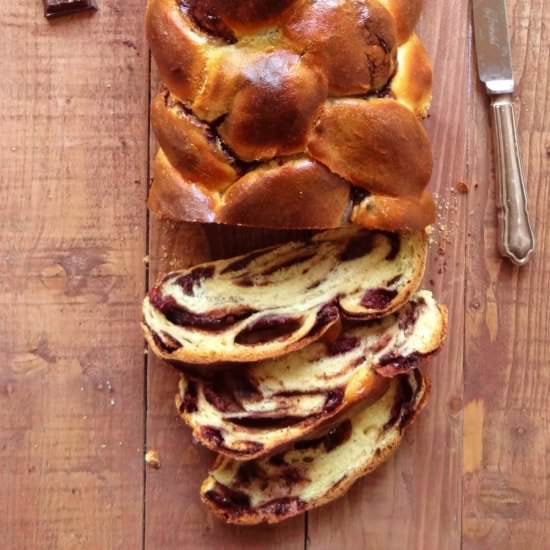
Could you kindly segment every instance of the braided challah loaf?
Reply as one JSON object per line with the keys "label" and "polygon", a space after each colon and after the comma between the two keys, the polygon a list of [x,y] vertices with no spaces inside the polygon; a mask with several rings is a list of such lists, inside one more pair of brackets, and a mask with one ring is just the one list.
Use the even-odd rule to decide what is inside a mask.
{"label": "braided challah loaf", "polygon": [[181,220],[279,228],[330,228],[353,222],[368,228],[391,230],[418,229],[434,222],[434,203],[426,189],[432,166],[430,143],[417,117],[426,116],[431,98],[431,67],[425,51],[414,32],[422,0],[149,0],[147,19],[148,35],[164,86],[152,103],[152,123],[161,148],[155,160],[155,173],[149,201],[152,210],[163,216]]}

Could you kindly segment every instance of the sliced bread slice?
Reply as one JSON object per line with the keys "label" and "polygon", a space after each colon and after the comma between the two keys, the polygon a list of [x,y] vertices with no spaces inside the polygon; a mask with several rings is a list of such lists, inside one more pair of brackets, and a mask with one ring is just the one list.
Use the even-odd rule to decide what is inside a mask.
{"label": "sliced bread slice", "polygon": [[364,320],[382,317],[400,308],[418,288],[424,272],[427,250],[426,232],[395,234],[362,230],[354,226],[341,229],[320,233],[308,240],[291,243],[258,251],[232,259],[212,262],[168,275],[150,291],[143,305],[143,326],[146,338],[154,352],[163,359],[188,364],[209,364],[223,362],[252,362],[280,356],[303,347],[318,339],[343,317]]}
{"label": "sliced bread slice", "polygon": [[240,462],[219,456],[201,489],[201,498],[213,513],[228,523],[241,524],[276,523],[322,505],[343,495],[357,479],[373,471],[387,459],[400,442],[404,431],[420,411],[429,393],[429,383],[418,369],[392,379],[386,392],[377,402],[345,416],[328,431],[312,439],[299,441],[286,451],[264,459],[247,462]]}

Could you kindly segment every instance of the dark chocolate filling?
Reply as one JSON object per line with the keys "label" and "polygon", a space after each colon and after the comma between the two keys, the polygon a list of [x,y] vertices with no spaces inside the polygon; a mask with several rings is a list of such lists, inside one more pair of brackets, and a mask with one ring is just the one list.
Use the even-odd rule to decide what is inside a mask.
{"label": "dark chocolate filling", "polygon": [[247,308],[236,310],[227,314],[221,314],[218,312],[212,312],[209,314],[197,314],[193,313],[183,306],[179,305],[173,297],[164,297],[158,287],[154,287],[149,293],[149,297],[151,304],[163,314],[169,322],[179,326],[189,326],[210,331],[216,331],[225,329],[254,314],[257,311]]}
{"label": "dark chocolate filling", "polygon": [[327,434],[321,437],[309,440],[297,441],[294,445],[294,449],[302,450],[316,448],[322,445],[327,453],[330,452],[347,441],[351,437],[352,431],[352,425],[351,420],[347,419],[327,432]]}
{"label": "dark chocolate filling", "polygon": [[240,271],[247,267],[251,263],[256,259],[265,254],[269,252],[272,249],[264,249],[258,251],[252,252],[232,262],[225,267],[221,272],[221,274],[229,273],[235,271]]}
{"label": "dark chocolate filling", "polygon": [[207,491],[204,496],[219,507],[228,510],[241,510],[250,508],[250,499],[248,495],[243,492],[231,489],[217,482],[216,483],[214,489]]}
{"label": "dark chocolate filling", "polygon": [[301,318],[297,318],[281,315],[267,315],[254,321],[240,332],[235,339],[238,344],[245,345],[255,345],[281,339],[290,335],[297,331],[302,325],[303,321]]}
{"label": "dark chocolate filling", "polygon": [[197,401],[197,384],[193,381],[189,381],[184,395],[180,407],[180,412],[190,413],[194,413],[198,410]]}
{"label": "dark chocolate filling", "polygon": [[350,239],[345,248],[340,255],[340,260],[343,262],[351,261],[368,255],[373,250],[374,244],[374,234],[370,232],[361,232]]}
{"label": "dark chocolate filling", "polygon": [[382,310],[388,307],[391,302],[398,294],[397,290],[381,288],[371,289],[366,292],[361,300],[361,305],[366,308],[376,310]]}
{"label": "dark chocolate filling", "polygon": [[327,349],[330,356],[334,356],[346,353],[354,349],[359,346],[360,340],[356,337],[341,337],[333,342],[326,344]]}
{"label": "dark chocolate filling", "polygon": [[211,278],[214,274],[215,270],[215,266],[204,266],[202,267],[197,267],[190,272],[178,278],[175,282],[180,286],[181,286],[185,294],[189,296],[193,296],[195,287],[199,285],[203,280]]}
{"label": "dark chocolate filling", "polygon": [[272,266],[263,272],[262,275],[267,276],[272,274],[278,271],[292,267],[298,265],[307,261],[315,257],[316,253],[307,253],[290,258],[279,264]]}
{"label": "dark chocolate filling", "polygon": [[153,332],[151,329],[152,336],[155,343],[159,349],[166,353],[172,353],[183,346],[171,336],[162,330],[160,333]]}
{"label": "dark chocolate filling", "polygon": [[190,17],[194,23],[199,29],[213,37],[223,39],[227,44],[232,44],[237,42],[235,35],[231,28],[225,23],[215,8],[215,3],[212,3],[207,0],[178,0],[180,9]]}

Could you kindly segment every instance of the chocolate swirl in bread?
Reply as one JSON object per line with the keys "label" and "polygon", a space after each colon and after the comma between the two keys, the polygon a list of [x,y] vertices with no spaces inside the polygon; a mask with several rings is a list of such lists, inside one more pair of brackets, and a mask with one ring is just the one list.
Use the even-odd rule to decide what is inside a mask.
{"label": "chocolate swirl in bread", "polygon": [[309,439],[300,440],[281,453],[246,463],[219,456],[201,489],[201,498],[213,513],[228,523],[243,524],[276,523],[320,506],[345,494],[355,481],[374,470],[385,461],[398,446],[406,429],[421,410],[429,393],[429,383],[418,369],[392,379],[385,393],[374,403],[362,408],[355,407],[342,417],[329,428]]}
{"label": "chocolate swirl in bread", "polygon": [[237,460],[251,460],[270,454],[298,439],[304,438],[357,403],[375,402],[387,390],[390,377],[406,373],[419,366],[424,359],[437,351],[442,344],[446,333],[447,318],[446,309],[436,303],[430,292],[421,290],[397,313],[375,321],[346,327],[336,340],[314,343],[301,350],[282,357],[218,372],[208,376],[187,373],[182,375],[176,404],[183,419],[190,427],[196,440],[214,451]]}
{"label": "chocolate swirl in bread", "polygon": [[368,228],[388,230],[417,230],[433,222],[435,213],[432,199],[425,189],[432,171],[431,146],[418,118],[426,115],[431,99],[431,67],[425,51],[414,32],[422,0],[148,0],[147,33],[164,86],[152,104],[152,124],[160,145],[149,205],[157,214],[179,220],[280,228],[331,228],[354,222]]}
{"label": "chocolate swirl in bread", "polygon": [[417,289],[424,271],[427,248],[425,232],[394,234],[363,230],[353,226],[318,234],[310,239],[269,248],[236,258],[208,263],[190,269],[169,274],[151,290],[143,305],[143,326],[147,340],[155,353],[166,360],[201,365],[223,362],[249,362],[276,357],[301,348],[318,339],[342,319],[368,320],[389,314],[403,306]]}

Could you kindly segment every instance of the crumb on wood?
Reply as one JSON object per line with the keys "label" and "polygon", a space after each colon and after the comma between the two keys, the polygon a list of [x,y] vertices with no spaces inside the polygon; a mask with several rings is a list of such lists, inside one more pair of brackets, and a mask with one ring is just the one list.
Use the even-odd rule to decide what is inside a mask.
{"label": "crumb on wood", "polygon": [[148,451],[147,451],[145,455],[145,461],[148,466],[150,466],[155,469],[160,469],[161,465],[160,460],[160,456],[158,452],[158,451],[152,449]]}
{"label": "crumb on wood", "polygon": [[148,255],[147,255],[143,257],[143,262],[145,265],[149,265],[150,260],[150,256]]}
{"label": "crumb on wood", "polygon": [[466,183],[462,181],[458,181],[457,183],[456,181],[455,187],[456,191],[457,191],[462,194],[467,194],[469,191],[469,185]]}

